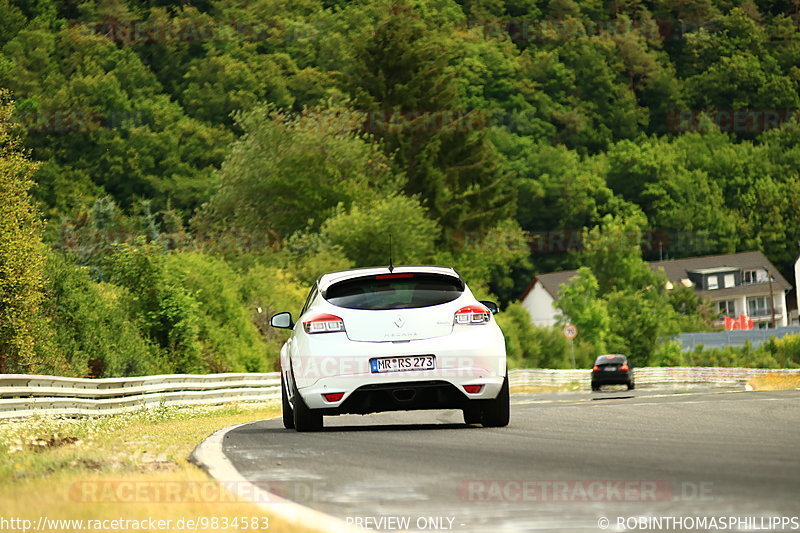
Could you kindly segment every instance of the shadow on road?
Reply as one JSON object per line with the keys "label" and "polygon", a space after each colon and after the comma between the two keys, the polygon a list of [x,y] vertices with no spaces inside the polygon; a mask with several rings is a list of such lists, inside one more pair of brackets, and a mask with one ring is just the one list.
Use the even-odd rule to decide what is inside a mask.
{"label": "shadow on road", "polygon": [[480,427],[461,423],[453,423],[433,424],[427,423],[425,424],[389,424],[367,425],[328,426],[324,427],[323,432],[361,432],[366,431],[370,432],[391,431],[411,431],[434,430],[451,430],[458,429],[462,430],[472,428],[476,429]]}
{"label": "shadow on road", "polygon": [[589,398],[593,401],[602,400],[610,400],[631,399],[636,397],[632,395],[628,395],[626,396],[611,396],[593,397]]}
{"label": "shadow on road", "polygon": [[[400,424],[353,425],[331,426],[325,426],[321,432],[315,432],[310,434],[319,433],[350,432],[373,432],[406,431],[445,430],[453,430],[480,429],[480,425],[469,425],[462,423],[452,423],[434,424],[430,423],[422,424]],[[295,431],[282,428],[264,427],[259,424],[253,424],[237,429],[235,433],[244,434],[272,434],[295,433]]]}

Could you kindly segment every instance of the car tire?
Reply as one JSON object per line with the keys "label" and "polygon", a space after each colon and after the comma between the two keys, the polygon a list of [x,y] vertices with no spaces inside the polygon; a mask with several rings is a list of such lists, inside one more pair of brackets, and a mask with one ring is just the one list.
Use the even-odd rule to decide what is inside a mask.
{"label": "car tire", "polygon": [[286,429],[294,429],[295,427],[293,410],[289,401],[283,372],[281,372],[281,388],[282,410],[282,414],[283,424]]}
{"label": "car tire", "polygon": [[482,410],[478,407],[471,406],[463,409],[463,415],[464,423],[469,425],[481,423]]}
{"label": "car tire", "polygon": [[627,390],[631,390],[635,389],[635,384],[632,382],[628,382],[627,385]]}
{"label": "car tire", "polygon": [[308,408],[298,390],[296,384],[293,384],[293,393],[294,403],[292,411],[293,413],[293,421],[295,429],[299,432],[312,432],[322,430],[323,426],[323,415],[320,413]]}
{"label": "car tire", "polygon": [[598,385],[593,385],[592,384],[591,389],[593,392],[597,392],[600,391],[601,387]]}
{"label": "car tire", "polygon": [[481,415],[481,422],[484,427],[504,427],[509,424],[510,416],[510,400],[508,376],[506,373],[502,387],[496,399],[490,400],[482,410]]}

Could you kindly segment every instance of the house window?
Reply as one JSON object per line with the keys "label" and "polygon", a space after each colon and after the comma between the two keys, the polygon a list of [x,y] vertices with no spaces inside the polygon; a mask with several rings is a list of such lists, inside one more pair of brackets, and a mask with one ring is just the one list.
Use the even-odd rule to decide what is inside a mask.
{"label": "house window", "polygon": [[716,276],[709,276],[707,279],[707,288],[710,290],[717,289],[718,287],[718,276],[714,275]]}
{"label": "house window", "polygon": [[732,317],[736,317],[735,308],[735,300],[724,300],[717,302],[717,308],[720,314],[724,316]]}
{"label": "house window", "polygon": [[757,271],[753,270],[748,270],[743,272],[743,284],[752,284],[757,282]]}
{"label": "house window", "polygon": [[747,308],[749,316],[753,317],[766,316],[770,314],[771,312],[767,296],[759,296],[755,297],[747,297]]}
{"label": "house window", "polygon": [[733,287],[735,284],[735,278],[734,274],[725,274],[724,279],[724,287],[727,288]]}

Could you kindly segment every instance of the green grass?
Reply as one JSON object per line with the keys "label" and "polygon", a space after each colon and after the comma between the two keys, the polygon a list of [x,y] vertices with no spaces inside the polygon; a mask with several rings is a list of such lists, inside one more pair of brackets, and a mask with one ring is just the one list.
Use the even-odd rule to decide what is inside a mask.
{"label": "green grass", "polygon": [[510,388],[510,392],[515,393],[530,393],[553,392],[581,391],[586,389],[577,381],[573,381],[567,384],[557,385],[535,386],[513,386]]}
{"label": "green grass", "polygon": [[[0,422],[0,505],[4,518],[15,517],[37,521],[41,515],[53,519],[149,519],[176,520],[203,517],[247,517],[268,518],[270,532],[298,531],[296,525],[283,523],[255,504],[239,501],[223,490],[201,470],[188,462],[188,457],[196,445],[215,430],[234,424],[274,417],[281,413],[278,404],[270,403],[217,406],[156,408],[127,414],[75,419],[51,416]],[[181,497],[171,497],[162,490],[168,486],[180,488]],[[145,495],[128,490],[119,490],[120,486],[144,488]],[[183,531],[176,527],[151,531]]]}
{"label": "green grass", "polygon": [[748,384],[752,386],[754,390],[758,391],[781,390],[787,390],[800,389],[800,375],[794,374],[770,373],[749,380]]}

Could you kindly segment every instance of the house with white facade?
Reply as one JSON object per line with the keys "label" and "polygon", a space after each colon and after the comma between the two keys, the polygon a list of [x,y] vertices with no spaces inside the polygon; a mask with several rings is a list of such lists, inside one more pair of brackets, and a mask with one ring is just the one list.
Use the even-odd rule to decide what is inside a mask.
{"label": "house with white facade", "polygon": [[[786,295],[793,287],[760,251],[719,255],[651,262],[650,266],[654,271],[662,270],[668,279],[667,290],[680,286],[693,287],[698,295],[710,301],[720,313],[720,323],[727,317],[736,318],[743,314],[752,319],[756,328],[767,328],[789,325]],[[560,313],[554,305],[562,284],[566,284],[578,273],[574,270],[538,275],[533,279],[521,297],[521,302],[531,316],[532,324],[539,326],[551,326],[557,323]],[[795,265],[795,275],[800,285],[800,259]],[[800,294],[797,302],[800,307]]]}
{"label": "house with white facade", "polygon": [[535,326],[544,327],[554,326],[557,322],[561,312],[554,305],[557,299],[561,285],[566,284],[578,273],[574,270],[542,274],[533,278],[520,299],[522,306],[527,310],[531,317],[531,321]]}

